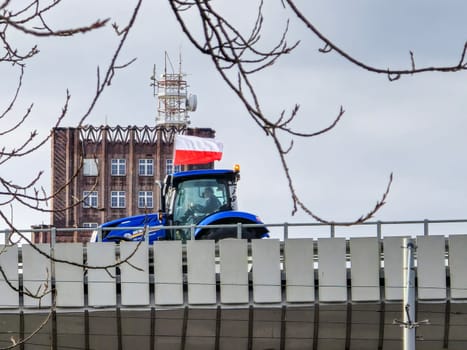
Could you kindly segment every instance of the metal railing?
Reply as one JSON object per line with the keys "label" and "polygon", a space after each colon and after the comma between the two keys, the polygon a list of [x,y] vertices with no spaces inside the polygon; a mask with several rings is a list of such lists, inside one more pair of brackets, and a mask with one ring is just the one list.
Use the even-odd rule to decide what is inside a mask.
{"label": "metal railing", "polygon": [[[386,236],[404,236],[413,237],[421,235],[449,235],[463,233],[467,234],[467,219],[457,219],[435,220],[426,219],[424,220],[386,221],[370,221],[355,225],[344,222],[336,222],[331,224],[313,223],[289,223],[265,224],[261,225],[255,224],[230,224],[201,226],[197,225],[181,226],[164,226],[163,228],[167,230],[184,229],[189,229],[190,235],[189,239],[194,239],[194,233],[197,228],[236,228],[238,238],[240,239],[243,229],[255,227],[265,227],[269,229],[270,233],[270,237],[285,240],[291,238],[353,237],[377,237],[380,239]],[[55,227],[35,229],[20,229],[15,231],[9,230],[0,230],[0,244],[3,244],[9,240],[10,234],[17,238],[16,232],[28,236],[38,233],[50,235],[47,241],[54,245],[57,241],[57,234],[64,236],[78,234],[86,232],[90,233],[94,230],[99,230],[99,237],[107,230],[115,230],[144,229],[146,237],[149,232],[157,230],[161,226],[153,227],[149,226],[145,227],[138,227],[128,227],[120,228],[116,227],[108,228],[59,228]]]}

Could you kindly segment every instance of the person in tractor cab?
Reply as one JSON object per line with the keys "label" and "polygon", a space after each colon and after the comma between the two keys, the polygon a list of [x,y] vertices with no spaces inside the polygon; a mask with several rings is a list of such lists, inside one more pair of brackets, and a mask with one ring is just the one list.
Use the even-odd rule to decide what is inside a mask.
{"label": "person in tractor cab", "polygon": [[221,204],[218,198],[214,195],[214,190],[210,187],[206,187],[203,193],[204,197],[207,198],[204,208],[204,212],[206,213],[210,213],[216,211],[221,205]]}

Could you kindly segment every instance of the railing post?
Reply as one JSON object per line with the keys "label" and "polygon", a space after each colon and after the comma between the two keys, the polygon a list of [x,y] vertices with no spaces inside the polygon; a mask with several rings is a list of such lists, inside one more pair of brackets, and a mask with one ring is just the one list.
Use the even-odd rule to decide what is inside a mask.
{"label": "railing post", "polygon": [[425,219],[424,222],[424,236],[428,236],[429,234],[429,223],[428,219]]}
{"label": "railing post", "polygon": [[7,228],[4,232],[4,244],[7,245],[8,245],[11,240],[11,237],[12,231],[8,229]]}
{"label": "railing post", "polygon": [[330,234],[331,238],[334,238],[335,236],[335,225],[332,223],[330,226]]}
{"label": "railing post", "polygon": [[50,246],[53,248],[55,246],[56,240],[56,227],[52,227],[51,229]]}
{"label": "railing post", "polygon": [[[51,282],[51,288],[52,290],[56,287],[55,282],[56,284],[55,277],[55,254],[56,234],[57,230],[56,227],[52,227],[50,233],[51,233],[50,242],[50,266],[51,274],[50,278]],[[52,293],[51,296],[52,301],[52,305],[55,305],[56,300],[56,296],[55,293]]]}
{"label": "railing post", "polygon": [[242,237],[242,223],[240,222],[238,223],[237,224],[237,239],[241,239]]}
{"label": "railing post", "polygon": [[196,225],[192,224],[190,226],[190,238],[191,240],[195,240],[195,226]]}
{"label": "railing post", "polygon": [[97,240],[98,242],[102,242],[102,236],[103,238],[102,231],[102,227],[99,226],[97,230],[98,230],[98,236]]}
{"label": "railing post", "polygon": [[381,241],[382,231],[382,226],[381,221],[377,221],[377,237],[379,241]]}
{"label": "railing post", "polygon": [[284,224],[284,241],[288,239],[288,227],[289,225],[286,221]]}

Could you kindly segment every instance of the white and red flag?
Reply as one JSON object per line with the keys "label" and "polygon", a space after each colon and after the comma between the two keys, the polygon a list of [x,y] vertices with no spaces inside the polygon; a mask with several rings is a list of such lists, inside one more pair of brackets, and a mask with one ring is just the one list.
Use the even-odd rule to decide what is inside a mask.
{"label": "white and red flag", "polygon": [[174,165],[201,164],[209,163],[222,158],[223,144],[214,138],[205,138],[193,136],[179,135],[175,135],[174,156]]}

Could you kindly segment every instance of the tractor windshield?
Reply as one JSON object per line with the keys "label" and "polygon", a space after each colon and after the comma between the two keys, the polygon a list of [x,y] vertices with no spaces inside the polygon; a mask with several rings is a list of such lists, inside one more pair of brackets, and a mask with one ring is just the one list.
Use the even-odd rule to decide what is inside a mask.
{"label": "tractor windshield", "polygon": [[176,190],[173,205],[173,221],[175,225],[184,225],[197,224],[205,217],[217,211],[230,209],[229,200],[229,190],[226,182],[218,179],[195,179],[181,182]]}

